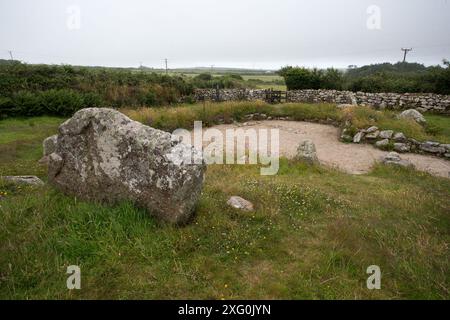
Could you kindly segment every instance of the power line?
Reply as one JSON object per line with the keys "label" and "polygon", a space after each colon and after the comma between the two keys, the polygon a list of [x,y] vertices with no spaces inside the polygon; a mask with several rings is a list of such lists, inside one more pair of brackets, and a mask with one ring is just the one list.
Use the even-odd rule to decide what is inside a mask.
{"label": "power line", "polygon": [[404,55],[403,62],[406,62],[406,57],[408,52],[413,50],[411,49],[413,48],[401,48],[402,51],[404,51]]}

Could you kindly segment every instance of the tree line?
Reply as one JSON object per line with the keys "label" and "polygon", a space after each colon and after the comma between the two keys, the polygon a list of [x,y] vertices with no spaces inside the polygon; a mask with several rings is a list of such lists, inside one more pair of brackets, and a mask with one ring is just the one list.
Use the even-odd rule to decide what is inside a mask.
{"label": "tree line", "polygon": [[357,68],[352,68],[345,71],[341,71],[331,68],[324,70],[288,66],[281,69],[277,73],[284,78],[288,90],[309,89],[328,89],[358,91],[368,92],[425,93],[450,94],[450,62],[444,59],[443,66],[434,66],[426,67],[422,64],[414,63],[400,62],[395,64],[387,63],[370,65]]}

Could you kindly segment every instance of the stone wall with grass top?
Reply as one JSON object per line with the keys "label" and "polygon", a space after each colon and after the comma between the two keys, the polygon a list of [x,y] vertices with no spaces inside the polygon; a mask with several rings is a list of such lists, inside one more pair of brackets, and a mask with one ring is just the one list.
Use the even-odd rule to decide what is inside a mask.
{"label": "stone wall with grass top", "polygon": [[[306,90],[300,90],[288,91],[287,96],[288,102],[319,103],[354,104],[365,106],[370,106],[379,109],[386,109],[401,110],[414,108],[421,112],[430,112],[450,115],[450,96],[444,95],[421,93],[423,94],[409,93],[400,94],[398,93],[372,93],[330,90],[317,90],[310,89]],[[194,92],[196,101],[207,100],[233,101],[244,100],[264,100],[265,90],[257,89],[198,89]]]}

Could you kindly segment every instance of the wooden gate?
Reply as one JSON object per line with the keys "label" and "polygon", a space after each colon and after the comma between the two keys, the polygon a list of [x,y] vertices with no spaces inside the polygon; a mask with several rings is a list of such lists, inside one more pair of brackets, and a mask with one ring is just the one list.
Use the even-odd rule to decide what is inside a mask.
{"label": "wooden gate", "polygon": [[288,102],[288,100],[287,91],[275,90],[271,89],[267,89],[266,91],[265,89],[265,95],[264,100],[267,102],[272,104],[284,102]]}

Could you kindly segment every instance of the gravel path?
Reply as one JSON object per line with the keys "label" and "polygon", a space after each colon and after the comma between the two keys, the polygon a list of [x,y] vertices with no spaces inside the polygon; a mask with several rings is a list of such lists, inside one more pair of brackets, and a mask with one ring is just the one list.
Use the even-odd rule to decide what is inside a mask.
{"label": "gravel path", "polygon": [[[305,139],[311,139],[315,144],[317,151],[318,158],[322,164],[353,174],[360,174],[367,173],[375,163],[387,152],[377,149],[371,145],[367,144],[348,144],[340,142],[338,138],[339,134],[339,129],[330,125],[317,124],[308,122],[290,121],[270,120],[272,121],[252,121],[244,124],[220,125],[214,127],[224,133],[226,129],[239,127],[244,128],[263,129],[278,128],[280,133],[280,154],[289,158],[295,155],[298,144]],[[410,160],[415,166],[419,170],[428,172],[433,175],[450,178],[450,161],[431,156],[411,154],[401,154],[401,158]]]}

